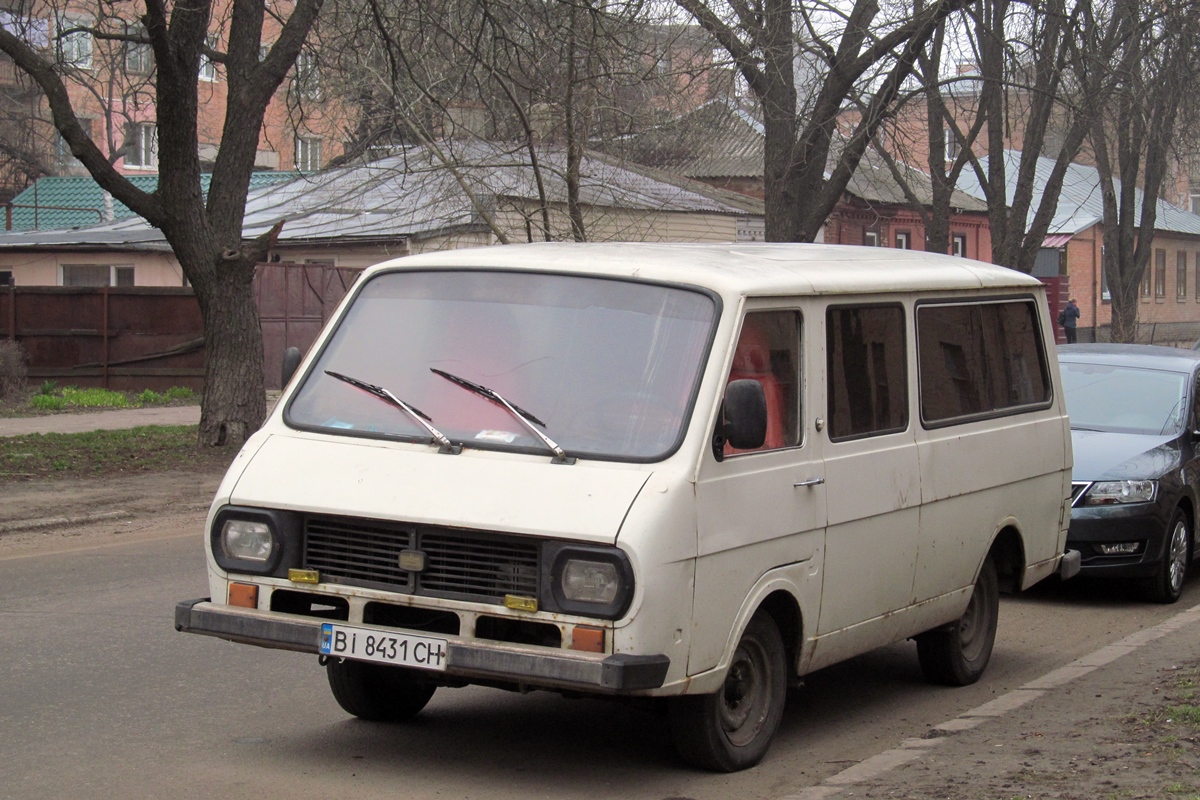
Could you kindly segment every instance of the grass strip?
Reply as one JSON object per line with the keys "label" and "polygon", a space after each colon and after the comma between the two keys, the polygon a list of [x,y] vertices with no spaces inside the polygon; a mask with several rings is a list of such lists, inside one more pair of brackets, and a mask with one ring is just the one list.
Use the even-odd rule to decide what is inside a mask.
{"label": "grass strip", "polygon": [[98,477],[176,471],[218,471],[228,466],[237,452],[237,448],[200,448],[197,444],[197,426],[145,426],[128,429],[66,434],[35,434],[0,438],[0,482],[61,478]]}

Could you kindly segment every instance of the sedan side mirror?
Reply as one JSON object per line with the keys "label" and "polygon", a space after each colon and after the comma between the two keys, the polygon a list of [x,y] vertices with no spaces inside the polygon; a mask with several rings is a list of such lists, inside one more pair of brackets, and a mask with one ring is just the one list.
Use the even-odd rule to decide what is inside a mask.
{"label": "sedan side mirror", "polygon": [[765,392],[760,382],[752,379],[732,380],[727,387],[723,406],[721,427],[713,441],[714,453],[718,461],[724,458],[724,445],[726,441],[733,447],[740,450],[752,450],[761,447],[765,441],[767,429],[767,409]]}

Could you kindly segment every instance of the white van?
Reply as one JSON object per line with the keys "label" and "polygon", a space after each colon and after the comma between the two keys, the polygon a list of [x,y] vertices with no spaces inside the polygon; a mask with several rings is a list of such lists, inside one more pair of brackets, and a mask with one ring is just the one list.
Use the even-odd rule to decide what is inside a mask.
{"label": "white van", "polygon": [[1078,567],[1078,553],[1063,554],[1070,514],[1071,440],[1042,285],[1027,275],[971,260],[902,250],[814,245],[538,244],[440,252],[388,261],[366,271],[302,362],[269,420],[246,444],[217,492],[206,535],[211,597],[178,605],[176,628],[262,646],[319,654],[335,697],[346,712],[368,720],[401,720],[419,713],[438,687],[476,685],[667,698],[676,744],[688,762],[720,771],[743,769],[760,761],[779,723],[789,680],[885,644],[913,637],[926,677],[946,685],[974,683],[990,660],[1000,591],[1018,591],[1057,571],[1068,578]]}

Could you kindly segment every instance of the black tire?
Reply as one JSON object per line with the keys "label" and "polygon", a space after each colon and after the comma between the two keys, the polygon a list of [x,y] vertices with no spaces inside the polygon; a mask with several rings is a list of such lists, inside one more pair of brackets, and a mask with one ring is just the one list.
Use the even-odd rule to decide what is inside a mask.
{"label": "black tire", "polygon": [[999,591],[997,573],[990,554],[984,561],[967,608],[960,619],[946,626],[916,636],[919,661],[924,675],[931,683],[954,686],[964,686],[976,682],[983,674],[991,655],[998,623]]}
{"label": "black tire", "polygon": [[349,714],[368,721],[385,722],[403,721],[412,718],[426,706],[437,688],[435,684],[423,680],[418,673],[407,669],[357,661],[331,658],[326,663],[327,678],[335,700]]}
{"label": "black tire", "polygon": [[1181,509],[1177,509],[1167,528],[1167,540],[1162,562],[1157,575],[1147,583],[1147,596],[1151,601],[1166,604],[1174,603],[1180,598],[1190,559],[1189,547],[1190,541],[1190,532],[1187,515]]}
{"label": "black tire", "polygon": [[714,694],[686,696],[673,699],[670,708],[671,727],[676,748],[685,761],[700,768],[724,772],[732,772],[754,766],[763,758],[780,723],[786,698],[787,676],[786,652],[778,627],[771,616],[760,611],[749,623],[738,644],[721,690]]}

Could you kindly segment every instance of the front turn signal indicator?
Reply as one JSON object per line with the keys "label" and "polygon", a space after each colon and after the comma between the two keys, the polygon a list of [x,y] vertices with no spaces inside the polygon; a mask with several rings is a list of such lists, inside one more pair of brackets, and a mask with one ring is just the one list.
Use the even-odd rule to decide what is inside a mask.
{"label": "front turn signal indicator", "polygon": [[258,586],[253,584],[237,583],[230,583],[228,590],[228,605],[252,609],[257,608],[258,600]]}

